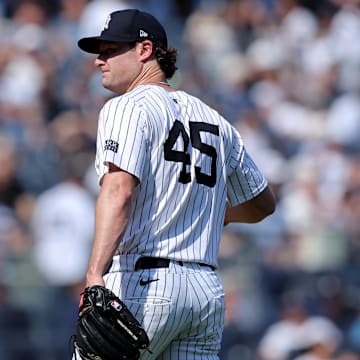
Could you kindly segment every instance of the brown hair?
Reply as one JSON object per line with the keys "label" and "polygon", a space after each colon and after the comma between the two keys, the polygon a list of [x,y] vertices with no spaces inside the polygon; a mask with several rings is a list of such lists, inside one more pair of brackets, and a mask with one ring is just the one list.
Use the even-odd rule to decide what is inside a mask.
{"label": "brown hair", "polygon": [[178,50],[175,48],[165,48],[161,45],[157,44],[155,44],[155,48],[154,53],[156,57],[162,71],[164,72],[167,79],[170,79],[174,74],[177,69],[176,63],[177,59]]}

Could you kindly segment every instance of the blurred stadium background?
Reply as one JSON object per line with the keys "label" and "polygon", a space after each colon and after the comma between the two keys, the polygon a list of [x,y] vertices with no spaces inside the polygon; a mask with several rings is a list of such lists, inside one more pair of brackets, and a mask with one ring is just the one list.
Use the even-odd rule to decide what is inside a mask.
{"label": "blurred stadium background", "polygon": [[75,44],[80,37],[97,34],[101,30],[108,12],[117,9],[135,7],[151,12],[160,19],[167,29],[171,45],[179,48],[179,69],[170,83],[201,98],[219,110],[242,134],[246,146],[272,184],[278,198],[278,208],[274,215],[257,225],[229,225],[224,230],[219,261],[228,303],[223,346],[220,356],[222,360],[359,360],[360,340],[360,0],[355,0],[61,0],[0,0],[0,360],[70,360],[69,338],[73,334],[79,295],[92,238],[94,203],[98,189],[93,167],[98,110],[112,94],[102,89],[92,56],[82,53]]}

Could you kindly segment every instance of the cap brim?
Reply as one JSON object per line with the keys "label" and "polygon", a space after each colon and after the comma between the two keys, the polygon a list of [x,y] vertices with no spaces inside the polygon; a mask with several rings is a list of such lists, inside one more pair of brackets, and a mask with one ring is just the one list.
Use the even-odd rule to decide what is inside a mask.
{"label": "cap brim", "polygon": [[87,38],[83,38],[78,41],[78,45],[80,49],[86,52],[95,54],[99,54],[100,44],[100,42],[103,40],[99,37],[85,37]]}
{"label": "cap brim", "polygon": [[127,38],[120,39],[119,36],[114,37],[107,35],[100,35],[102,36],[91,37],[87,37],[83,38],[78,41],[78,45],[80,49],[86,52],[94,54],[99,54],[100,52],[100,45],[102,41],[119,42],[119,43],[123,42],[127,42],[132,41]]}

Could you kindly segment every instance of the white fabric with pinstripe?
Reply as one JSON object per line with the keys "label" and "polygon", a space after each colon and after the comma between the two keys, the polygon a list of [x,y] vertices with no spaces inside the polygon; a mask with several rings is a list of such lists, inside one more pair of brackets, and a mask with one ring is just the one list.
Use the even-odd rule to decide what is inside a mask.
{"label": "white fabric with pinstripe", "polygon": [[[235,206],[258,195],[267,185],[267,181],[246,152],[240,135],[230,124],[215,111],[196,98],[182,91],[168,92],[156,85],[142,85],[132,91],[109,100],[100,111],[97,144],[96,169],[100,179],[108,170],[108,164],[112,163],[135,176],[139,179],[132,215],[109,272],[105,277],[106,285],[128,304],[130,309],[147,330],[151,341],[149,351],[142,354],[141,359],[218,359],[225,307],[223,290],[216,272],[218,248],[224,221],[226,201]],[[171,260],[169,267],[135,270],[136,261],[143,256]]]}

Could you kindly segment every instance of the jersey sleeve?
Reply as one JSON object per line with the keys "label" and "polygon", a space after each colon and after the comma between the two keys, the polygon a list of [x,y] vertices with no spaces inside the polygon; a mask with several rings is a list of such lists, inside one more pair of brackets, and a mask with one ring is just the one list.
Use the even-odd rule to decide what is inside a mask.
{"label": "jersey sleeve", "polygon": [[97,171],[100,179],[108,171],[109,163],[113,164],[136,177],[141,181],[147,152],[145,130],[146,118],[143,112],[134,102],[125,97],[117,97],[107,102],[100,112],[98,129],[96,163]]}
{"label": "jersey sleeve", "polygon": [[235,130],[233,146],[233,154],[231,158],[230,167],[231,171],[227,179],[227,199],[230,205],[231,206],[235,206],[245,202],[257,196],[265,189],[268,184],[266,179],[255,163],[247,152],[240,136]]}

